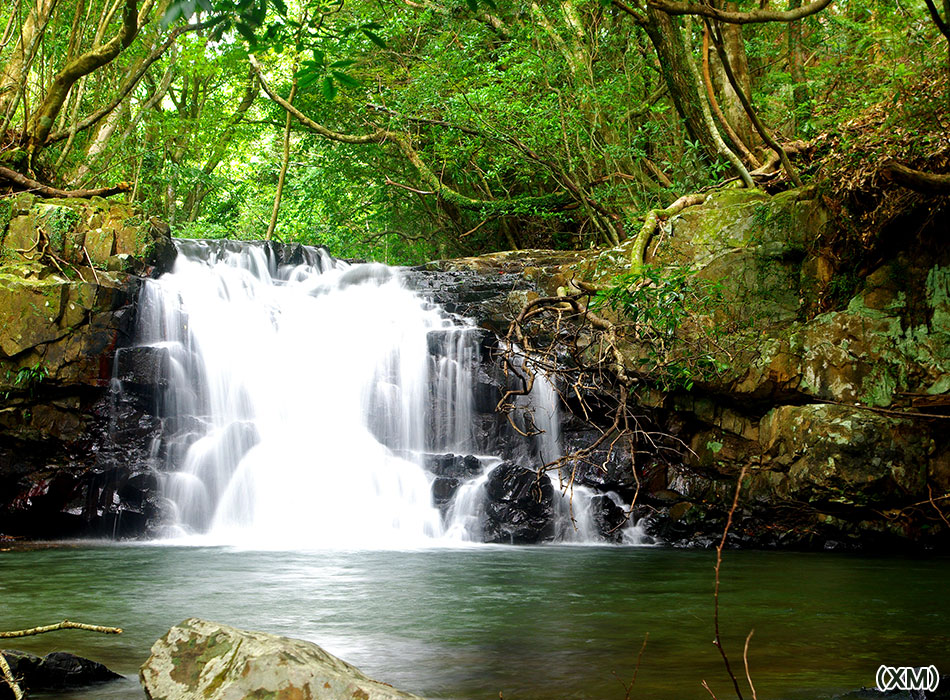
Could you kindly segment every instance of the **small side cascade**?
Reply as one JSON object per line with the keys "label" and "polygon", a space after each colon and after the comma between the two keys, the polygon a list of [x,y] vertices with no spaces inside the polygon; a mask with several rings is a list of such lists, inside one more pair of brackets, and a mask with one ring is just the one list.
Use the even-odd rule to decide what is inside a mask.
{"label": "small side cascade", "polygon": [[602,541],[589,504],[602,496],[577,485],[562,493],[556,471],[540,480],[547,511],[533,513],[541,533],[510,532],[500,523],[508,516],[485,495],[499,490],[503,498],[530,492],[535,467],[561,458],[557,391],[553,381],[540,371],[530,394],[520,397],[518,410],[534,434],[518,450],[532,470],[501,460],[490,437],[476,429],[475,389],[487,333],[405,288],[396,269],[377,264],[349,264],[332,258],[323,249],[269,244],[180,240],[174,270],[144,285],[140,300],[137,352],[153,353],[163,372],[158,411],[165,426],[154,452],[160,462],[167,516],[164,536],[197,538],[203,542],[270,548],[368,548],[413,547],[464,541]]}

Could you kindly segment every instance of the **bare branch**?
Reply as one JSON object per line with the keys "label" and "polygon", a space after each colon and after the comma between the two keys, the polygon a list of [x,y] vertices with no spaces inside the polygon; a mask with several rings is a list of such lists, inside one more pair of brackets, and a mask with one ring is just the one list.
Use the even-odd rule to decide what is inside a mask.
{"label": "bare branch", "polygon": [[727,671],[733,683],[738,700],[743,699],[736,676],[733,672],[727,655],[721,641],[719,622],[719,606],[720,572],[722,560],[722,553],[738,502],[739,496],[742,486],[742,482],[746,472],[746,468],[744,465],[738,476],[733,502],[729,511],[721,540],[716,549],[715,581],[714,596],[714,620],[715,636],[714,643],[719,650],[724,662]]}
{"label": "bare branch", "polygon": [[834,0],[816,0],[793,10],[783,11],[762,9],[749,12],[744,12],[723,10],[706,4],[694,4],[672,0],[648,0],[649,7],[662,11],[670,15],[688,15],[701,16],[727,23],[736,24],[746,24],[776,22],[792,22],[814,14],[831,4]]}
{"label": "bare branch", "polygon": [[77,629],[102,633],[107,634],[120,634],[124,631],[120,628],[86,624],[63,620],[62,622],[51,625],[36,627],[23,630],[4,632],[0,632],[0,639],[17,638],[36,635],[66,629]]}
{"label": "bare branch", "polygon": [[[5,167],[0,166],[0,178],[5,179],[21,189],[35,193],[44,198],[77,198],[106,197],[131,190],[131,185],[126,182],[122,182],[115,186],[103,188],[93,189],[64,190],[48,186]],[[4,636],[0,632],[0,637]]]}

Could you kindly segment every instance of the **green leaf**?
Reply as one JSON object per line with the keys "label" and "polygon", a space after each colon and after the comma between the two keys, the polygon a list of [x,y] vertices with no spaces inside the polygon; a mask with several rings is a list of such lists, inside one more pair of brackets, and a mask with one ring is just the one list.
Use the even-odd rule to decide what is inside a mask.
{"label": "green leaf", "polygon": [[304,90],[321,78],[321,74],[317,72],[298,72],[298,90]]}
{"label": "green leaf", "polygon": [[353,65],[357,61],[349,59],[340,60],[330,64],[330,68],[345,68]]}
{"label": "green leaf", "polygon": [[252,28],[247,24],[242,22],[235,25],[235,29],[247,40],[250,45],[254,46],[256,43],[256,37]]}
{"label": "green leaf", "polygon": [[349,87],[360,87],[361,83],[359,80],[345,73],[336,70],[332,70],[331,73],[342,85]]}
{"label": "green leaf", "polygon": [[372,31],[363,28],[362,33],[375,44],[381,48],[388,49],[388,45],[382,38]]}
{"label": "green leaf", "polygon": [[325,52],[321,50],[317,49],[312,49],[312,53],[314,58],[315,63],[320,66],[324,65],[325,59]]}
{"label": "green leaf", "polygon": [[165,29],[175,22],[181,15],[181,4],[176,2],[171,4],[166,11],[161,20],[160,25],[162,29]]}
{"label": "green leaf", "polygon": [[478,0],[466,0],[468,7],[472,10],[470,11],[476,12],[478,9]]}
{"label": "green leaf", "polygon": [[337,93],[337,88],[331,76],[325,76],[322,83],[322,92],[325,98],[329,101],[334,100]]}
{"label": "green leaf", "polygon": [[287,16],[287,8],[284,0],[273,0],[274,7],[281,16]]}

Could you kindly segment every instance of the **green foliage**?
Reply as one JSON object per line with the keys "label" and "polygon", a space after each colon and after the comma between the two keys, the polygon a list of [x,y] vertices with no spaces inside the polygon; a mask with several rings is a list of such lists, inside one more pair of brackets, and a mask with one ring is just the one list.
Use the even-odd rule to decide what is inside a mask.
{"label": "green foliage", "polygon": [[[646,32],[602,0],[541,1],[521,5],[482,0],[436,0],[432,2],[307,0],[171,0],[161,21],[148,21],[120,56],[75,87],[55,127],[62,133],[112,100],[154,48],[188,23],[205,22],[203,30],[181,33],[105,120],[49,146],[35,166],[55,184],[94,188],[128,180],[144,213],[170,221],[176,234],[255,238],[265,234],[275,193],[286,114],[260,94],[246,112],[237,114],[248,87],[250,50],[265,64],[270,86],[286,97],[297,83],[296,106],[319,123],[344,133],[365,134],[381,126],[408,135],[421,160],[451,192],[436,193],[392,143],[355,146],[328,142],[293,125],[291,156],[277,230],[278,238],[323,243],[339,254],[406,262],[519,247],[575,248],[608,243],[605,220],[635,231],[639,213],[732,176],[726,161],[710,157],[682,123]],[[782,142],[829,132],[837,138],[838,173],[874,166],[896,150],[924,160],[943,147],[946,129],[946,47],[921,0],[842,0],[800,23],[805,82],[797,84],[789,60],[789,26],[779,23],[741,26],[755,109]],[[91,48],[101,19],[100,37],[113,37],[122,19],[107,0],[59,0],[29,65],[22,69],[23,85],[0,83],[0,117],[11,130],[0,161],[20,164],[26,151],[14,131],[31,116],[9,98],[23,93],[34,106],[65,60]],[[39,2],[27,0],[0,7],[0,22],[16,37]],[[698,56],[702,42],[702,22],[683,22],[685,40]],[[18,41],[0,43],[0,65],[15,65]],[[883,137],[871,143],[861,135],[877,129]],[[80,10],[91,21],[71,22]]]}
{"label": "green foliage", "polygon": [[48,372],[41,362],[34,363],[34,365],[22,367],[15,371],[11,369],[7,370],[5,375],[6,383],[12,388],[3,392],[4,399],[8,399],[13,393],[26,393],[31,399],[35,397],[36,388],[48,377]]}
{"label": "green foliage", "polygon": [[640,271],[617,276],[605,290],[599,292],[592,303],[593,308],[607,307],[617,314],[626,333],[640,349],[640,372],[647,380],[665,390],[681,389],[690,390],[696,381],[708,381],[728,367],[718,351],[724,332],[714,321],[715,312],[723,303],[722,284],[697,277],[694,272],[684,267],[660,268],[645,266]]}

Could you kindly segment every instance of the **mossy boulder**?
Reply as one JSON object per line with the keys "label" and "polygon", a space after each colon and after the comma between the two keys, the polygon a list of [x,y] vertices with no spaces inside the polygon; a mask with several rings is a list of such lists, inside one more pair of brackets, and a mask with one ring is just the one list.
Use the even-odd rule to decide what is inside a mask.
{"label": "mossy boulder", "polygon": [[781,477],[770,477],[774,495],[784,500],[810,503],[866,506],[880,504],[907,494],[924,494],[927,479],[928,465],[933,446],[929,433],[912,420],[833,404],[816,404],[803,406],[780,406],[769,412],[760,423],[760,443],[771,470]]}
{"label": "mossy boulder", "polygon": [[176,255],[167,226],[157,221],[146,221],[131,205],[94,198],[90,200],[74,199],[36,199],[22,196],[11,208],[3,239],[4,256],[36,260],[46,253],[56,256],[61,265],[78,271],[87,266],[143,274],[167,268]]}
{"label": "mossy boulder", "polygon": [[149,700],[239,700],[246,697],[266,700],[422,700],[417,696],[397,690],[390,685],[371,680],[356,668],[328,653],[313,643],[259,632],[246,631],[192,617],[173,627],[151,647],[151,655],[141,668],[140,679]]}

